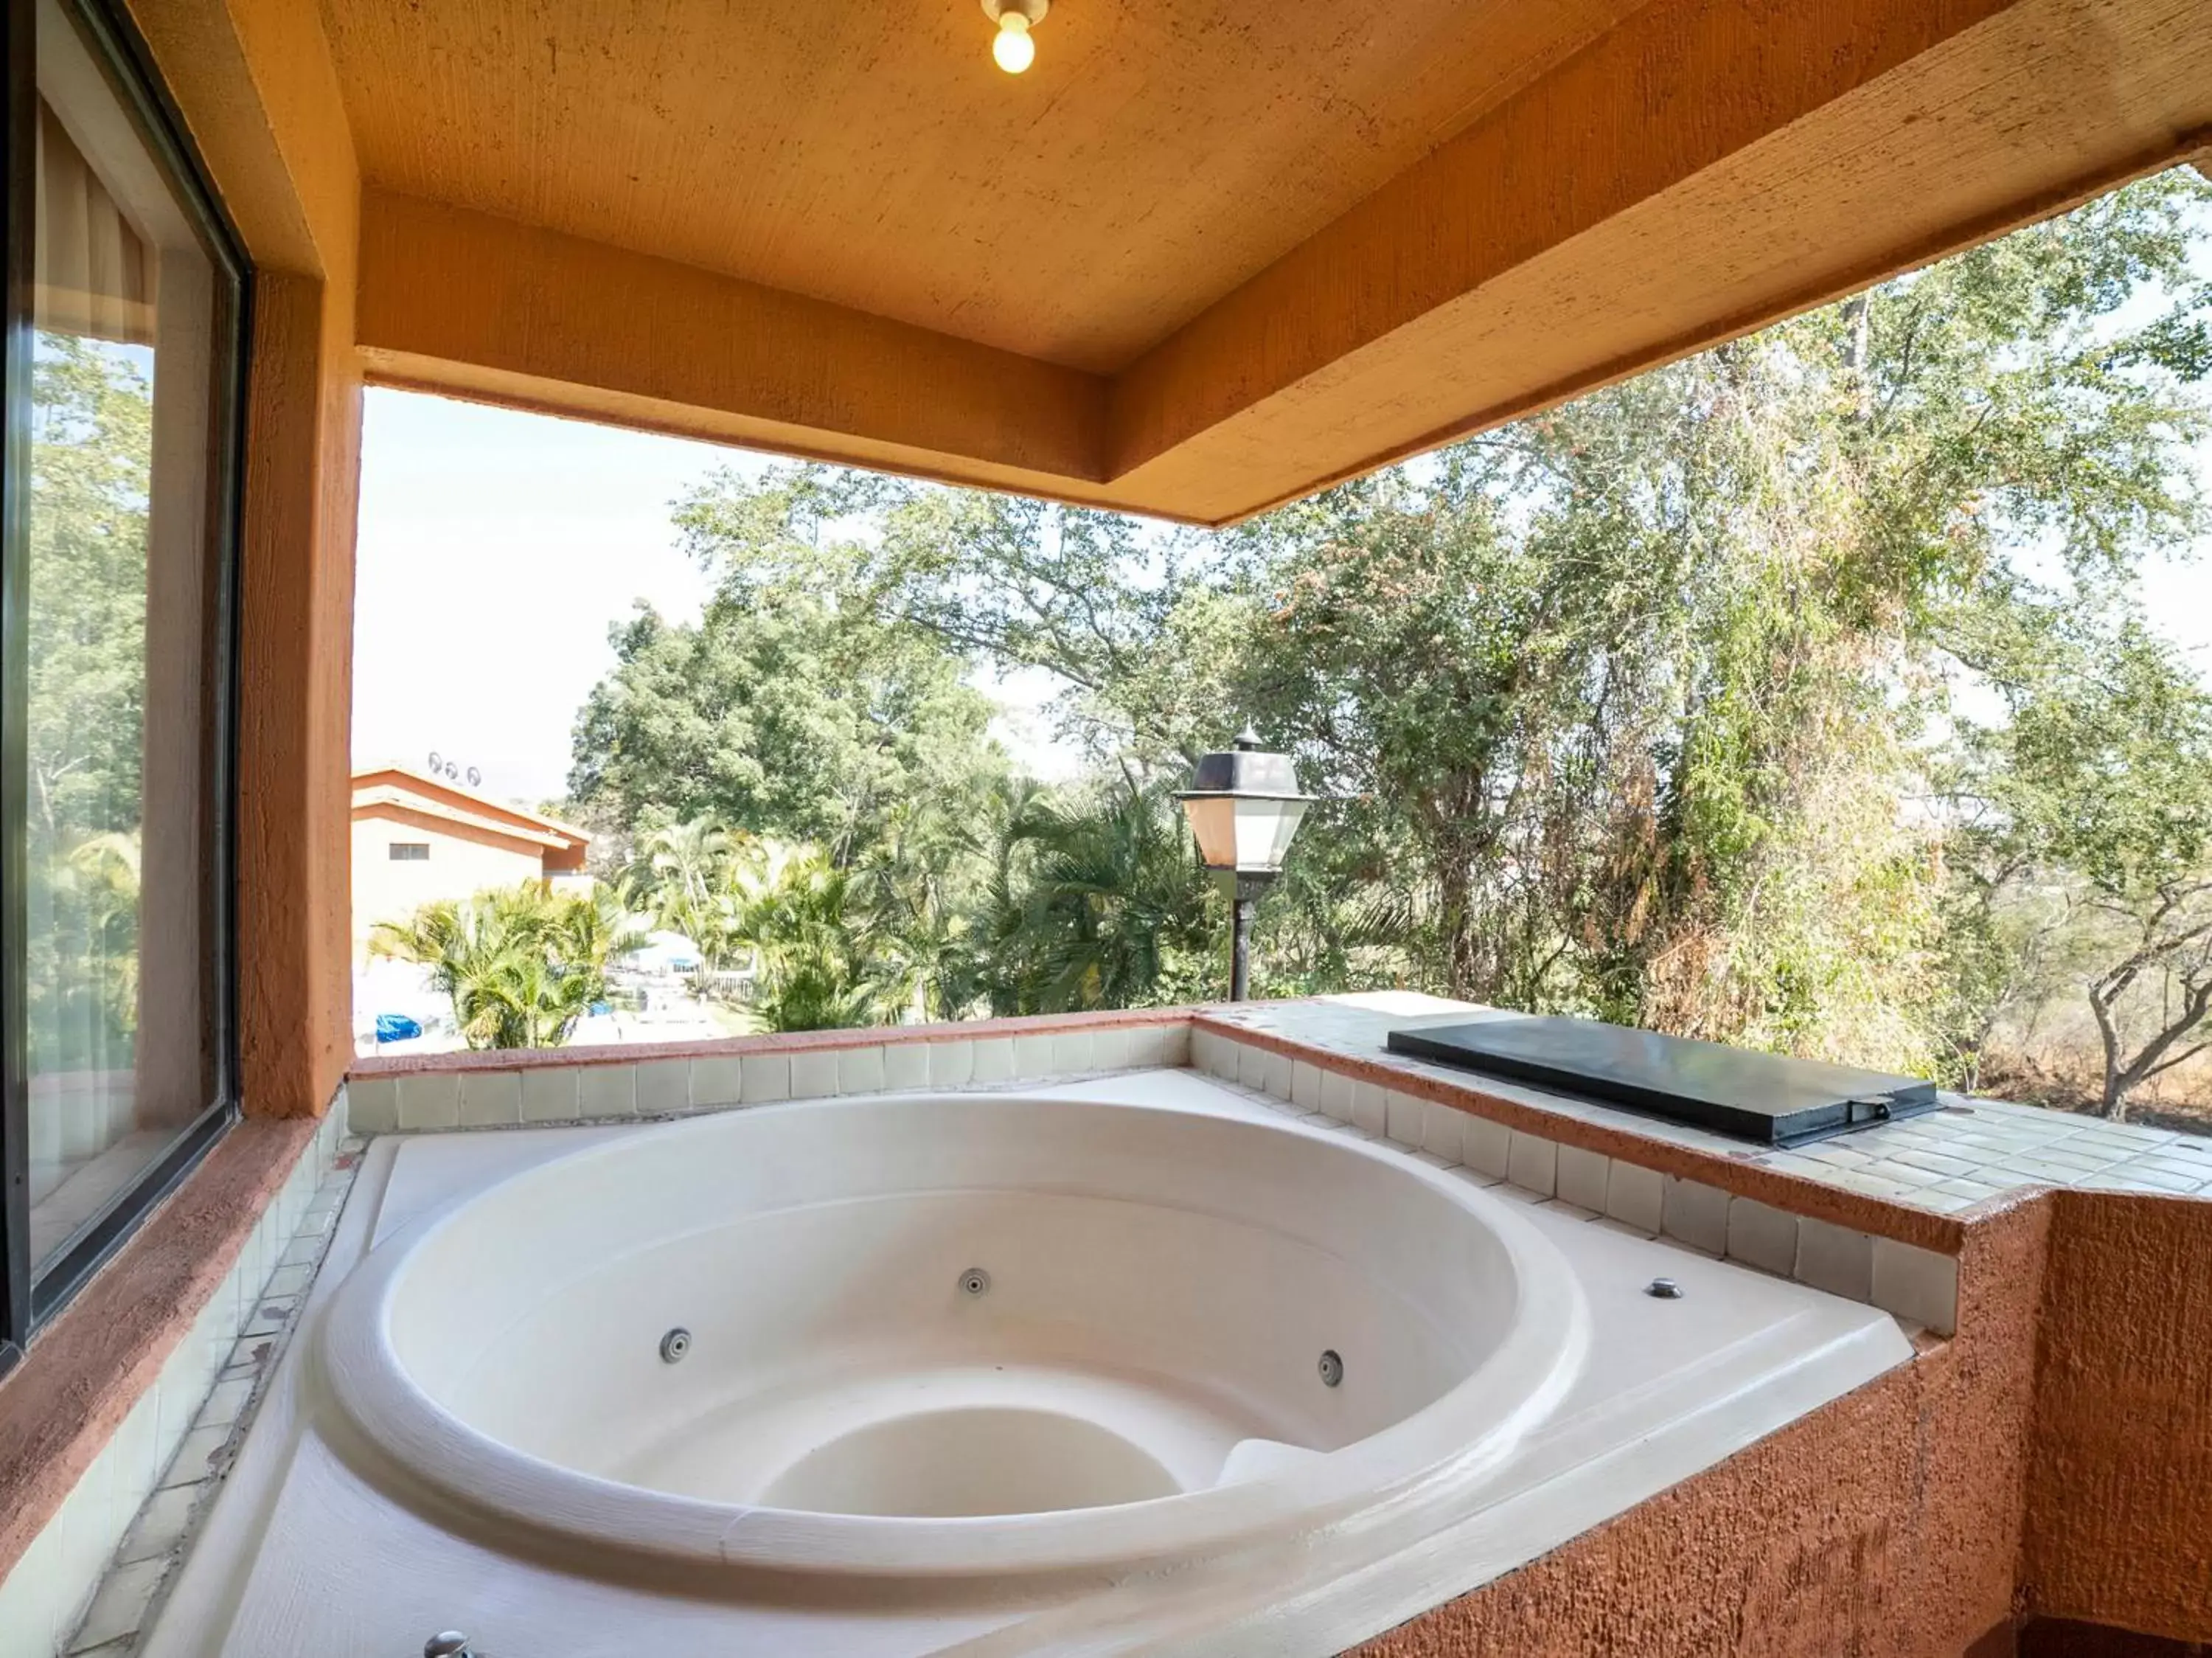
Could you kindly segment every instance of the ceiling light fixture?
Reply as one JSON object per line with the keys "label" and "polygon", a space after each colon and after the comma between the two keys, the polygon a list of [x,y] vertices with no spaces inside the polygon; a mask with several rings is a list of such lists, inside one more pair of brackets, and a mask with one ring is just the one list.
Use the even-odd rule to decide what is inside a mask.
{"label": "ceiling light fixture", "polygon": [[1008,74],[1020,75],[1030,67],[1035,58],[1035,45],[1030,31],[1045,16],[1050,0],[980,0],[984,12],[999,26],[991,52],[997,64]]}

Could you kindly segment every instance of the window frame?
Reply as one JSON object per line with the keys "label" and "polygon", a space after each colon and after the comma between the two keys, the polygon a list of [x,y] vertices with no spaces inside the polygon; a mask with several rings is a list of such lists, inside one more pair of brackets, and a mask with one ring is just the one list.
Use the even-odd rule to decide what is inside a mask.
{"label": "window frame", "polygon": [[137,1173],[66,1247],[42,1265],[30,1259],[25,869],[28,505],[33,334],[35,130],[38,115],[35,6],[10,3],[0,47],[6,118],[0,133],[0,171],[4,171],[7,231],[0,417],[4,507],[0,509],[0,1375],[21,1359],[33,1335],[65,1305],[238,1119],[240,1097],[237,1040],[236,850],[241,517],[253,274],[242,242],[137,28],[115,0],[58,0],[175,189],[178,206],[199,229],[212,264],[216,293],[208,524],[216,606],[209,634],[216,686],[208,804],[211,820],[212,936],[207,1002],[215,1055],[215,1095],[154,1162]]}

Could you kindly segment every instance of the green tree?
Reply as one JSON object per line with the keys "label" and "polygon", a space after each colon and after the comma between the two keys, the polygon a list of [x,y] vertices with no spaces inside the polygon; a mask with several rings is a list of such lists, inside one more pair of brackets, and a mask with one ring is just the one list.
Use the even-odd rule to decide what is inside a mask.
{"label": "green tree", "polygon": [[754,953],[755,990],[750,1009],[766,1029],[781,1032],[851,1027],[896,1021],[901,1009],[898,986],[888,979],[848,873],[816,849],[787,856],[740,893],[732,933]]}
{"label": "green tree", "polygon": [[1007,1015],[1139,1006],[1216,997],[1226,967],[1221,909],[1176,807],[1158,790],[1111,785],[1071,802],[1038,792],[1014,802],[1001,827],[990,905],[978,929],[979,978],[994,1014]]}
{"label": "green tree", "polygon": [[1963,728],[1959,800],[1972,812],[1960,840],[1987,911],[2058,905],[2078,943],[2067,966],[2094,1021],[2101,1048],[2100,1112],[2118,1119],[2136,1089],[2212,1047],[2212,695],[2189,665],[2130,607],[2087,606],[2051,598],[2013,606],[1984,626],[1976,658],[2007,702],[2006,720]]}
{"label": "green tree", "polygon": [[626,946],[631,926],[618,903],[603,890],[587,897],[550,893],[541,884],[526,882],[518,887],[483,891],[466,900],[441,900],[422,906],[404,923],[379,923],[371,932],[371,953],[422,965],[452,1003],[456,1027],[471,1050],[561,1046],[589,1006],[605,998],[607,967]]}
{"label": "green tree", "polygon": [[958,815],[979,802],[1005,764],[988,733],[992,704],[966,683],[967,660],[927,631],[880,620],[849,578],[853,551],[824,536],[820,469],[775,472],[757,488],[725,474],[710,481],[680,507],[677,521],[692,552],[717,577],[717,590],[698,625],[669,625],[647,609],[613,635],[618,666],[591,694],[577,721],[569,794],[580,807],[631,831],[710,817],[731,832],[791,843],[816,842],[846,863],[877,833],[886,814],[916,798],[937,799]]}
{"label": "green tree", "polygon": [[[1043,666],[1069,686],[1063,717],[1140,783],[1174,772],[1246,718],[1297,754],[1307,783],[1332,797],[1297,855],[1329,880],[1294,884],[1273,926],[1315,982],[1395,982],[1835,1057],[1955,1070],[1964,1027],[1940,844],[1900,803],[1924,789],[1929,722],[1942,713],[1954,637],[2008,592],[2020,560],[2050,556],[2086,583],[2123,584],[2144,556],[2185,545],[2202,525],[2185,454],[2203,434],[2204,293],[2190,265],[2208,210],[2204,183],[2180,170],[1802,318],[1260,520],[1223,539],[1167,537],[1097,513],[879,485],[880,535],[840,544],[839,590],[864,585],[883,625],[919,628],[1000,667]],[[822,568],[804,547],[787,570]]]}

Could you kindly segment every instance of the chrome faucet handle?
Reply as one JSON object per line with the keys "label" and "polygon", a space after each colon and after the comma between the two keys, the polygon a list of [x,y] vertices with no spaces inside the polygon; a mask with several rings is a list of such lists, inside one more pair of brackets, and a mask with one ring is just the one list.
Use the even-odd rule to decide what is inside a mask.
{"label": "chrome faucet handle", "polygon": [[423,1658],[471,1658],[467,1637],[459,1631],[445,1631],[430,1637],[423,1644]]}

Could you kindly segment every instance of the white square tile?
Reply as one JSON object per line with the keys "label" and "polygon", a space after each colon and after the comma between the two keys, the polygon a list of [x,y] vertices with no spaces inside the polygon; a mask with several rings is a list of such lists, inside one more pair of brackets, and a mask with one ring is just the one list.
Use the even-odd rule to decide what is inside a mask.
{"label": "white square tile", "polygon": [[348,1086],[349,1122],[356,1131],[372,1133],[391,1132],[398,1128],[398,1083],[395,1078],[385,1076],[352,1078]]}
{"label": "white square tile", "polygon": [[521,1123],[548,1123],[575,1120],[579,1113],[580,1096],[579,1071],[568,1066],[535,1067],[520,1073],[519,1110]]}
{"label": "white square tile", "polygon": [[1957,1306],[1957,1262],[1955,1258],[1878,1235],[1871,1240],[1871,1300],[1876,1307],[1947,1336],[1955,1331]]}
{"label": "white square tile", "polygon": [[230,1436],[228,1426],[192,1429],[183,1436],[161,1485],[164,1489],[193,1484],[208,1478],[214,1471],[216,1460],[222,1454]]}
{"label": "white square tile", "polygon": [[1812,1217],[1800,1217],[1797,1263],[1793,1276],[1801,1282],[1823,1290],[1856,1301],[1869,1301],[1872,1295],[1872,1239],[1869,1234]]}
{"label": "white square tile", "polygon": [[123,1563],[167,1555],[183,1541],[193,1508],[201,1495],[200,1488],[187,1486],[156,1491],[148,1499],[127,1532],[118,1557]]}
{"label": "white square tile", "polygon": [[633,1116],[636,1108],[636,1066],[625,1064],[586,1065],[578,1068],[579,1109],[580,1117],[588,1120]]}
{"label": "white square tile", "polygon": [[520,1078],[514,1071],[469,1071],[461,1075],[459,1117],[460,1125],[472,1127],[511,1125],[520,1122]]}
{"label": "white square tile", "polygon": [[1602,1154],[1562,1143],[1559,1149],[1556,1186],[1557,1196],[1562,1200],[1599,1215],[1607,1212],[1611,1160]]}
{"label": "white square tile", "polygon": [[1664,1234],[1716,1257],[1726,1253],[1729,1193],[1704,1183],[1670,1176],[1666,1178],[1661,1230]]}
{"label": "white square tile", "polygon": [[973,1081],[975,1056],[975,1044],[967,1039],[939,1040],[927,1045],[926,1061],[928,1085],[937,1088],[963,1088]]}
{"label": "white square tile", "polygon": [[738,1104],[742,1096],[742,1061],[735,1055],[695,1058],[689,1063],[688,1104],[694,1108],[708,1108]]}
{"label": "white square tile", "polygon": [[1488,1118],[1470,1114],[1468,1122],[1462,1125],[1462,1162],[1498,1181],[1507,1179],[1510,1171],[1512,1131],[1504,1125]]}
{"label": "white square tile", "polygon": [[1442,1158],[1448,1166],[1463,1161],[1463,1131],[1468,1116],[1451,1106],[1432,1100],[1424,1101],[1422,1138],[1422,1149]]}
{"label": "white square tile", "polygon": [[111,1442],[109,1451],[114,1459],[118,1484],[133,1503],[143,1502],[147,1494],[155,1487],[166,1460],[166,1448],[159,1439],[159,1411],[157,1393],[150,1387],[137,1402]]}
{"label": "white square tile", "polygon": [[236,1423],[243,1414],[252,1394],[252,1378],[238,1378],[228,1381],[218,1381],[211,1390],[196,1421],[196,1426],[226,1426]]}
{"label": "white square tile", "polygon": [[1323,1085],[1322,1070],[1310,1062],[1294,1059],[1292,1065],[1291,1100],[1303,1110],[1316,1112],[1322,1111]]}
{"label": "white square tile", "polygon": [[459,1125],[459,1078],[450,1072],[428,1072],[404,1076],[398,1080],[398,1118],[399,1129],[409,1131],[451,1128]]}
{"label": "white square tile", "polygon": [[1014,1042],[1011,1038],[997,1037],[978,1039],[972,1044],[971,1081],[976,1084],[992,1084],[1011,1080],[1014,1074]]}
{"label": "white square tile", "polygon": [[838,1053],[836,1092],[842,1094],[869,1094],[883,1091],[886,1085],[885,1051],[877,1045],[842,1050]]}
{"label": "white square tile", "polygon": [[802,1100],[835,1096],[838,1090],[839,1056],[834,1049],[802,1049],[792,1052],[789,1057],[790,1096]]}
{"label": "white square tile", "polygon": [[1797,1216],[1742,1196],[1734,1196],[1729,1208],[1726,1253],[1729,1258],[1785,1277],[1794,1274],[1798,1250]]}
{"label": "white square tile", "polygon": [[1267,1091],[1267,1063],[1270,1056],[1267,1051],[1255,1045],[1238,1043],[1236,1046],[1237,1070],[1233,1080],[1240,1086],[1263,1093]]}
{"label": "white square tile", "polygon": [[1191,1060],[1193,1068],[1219,1080],[1234,1081],[1237,1074],[1237,1058],[1234,1044],[1227,1037],[1210,1028],[1194,1028],[1191,1039]]}
{"label": "white square tile", "polygon": [[683,1112],[690,1107],[691,1062],[687,1059],[670,1058],[640,1062],[635,1068],[635,1109],[639,1115],[660,1116]]}
{"label": "white square tile", "polygon": [[1264,1080],[1261,1085],[1267,1094],[1278,1100],[1288,1100],[1291,1096],[1293,1061],[1287,1054],[1266,1050],[1263,1053]]}
{"label": "white square tile", "polygon": [[1035,1033],[1018,1036],[1012,1041],[1012,1079],[1029,1080],[1053,1075],[1054,1054],[1054,1039],[1050,1033]]}
{"label": "white square tile", "polygon": [[1425,1100],[1397,1090],[1387,1090],[1386,1094],[1386,1117],[1383,1132],[1389,1141],[1405,1149],[1417,1149],[1421,1145],[1425,1126]]}
{"label": "white square tile", "polygon": [[68,1632],[60,1627],[64,1599],[75,1587],[64,1582],[62,1569],[62,1539],[58,1528],[50,1522],[30,1543],[10,1572],[0,1578],[0,1658],[52,1658],[59,1639]]}
{"label": "white square tile", "polygon": [[882,1048],[883,1086],[886,1090],[909,1090],[928,1086],[929,1045],[917,1040],[895,1044],[887,1044]]}
{"label": "white square tile", "polygon": [[1353,1079],[1342,1072],[1328,1070],[1322,1073],[1321,1112],[1326,1116],[1337,1122],[1353,1121]]}
{"label": "white square tile", "polygon": [[1158,1062],[1162,1066],[1185,1066],[1190,1063],[1191,1027],[1185,1023],[1160,1027]]}
{"label": "white square tile", "polygon": [[790,1056],[785,1053],[757,1052],[745,1054],[740,1063],[740,1104],[750,1106],[779,1101],[793,1097],[793,1077]]}
{"label": "white square tile", "polygon": [[168,1564],[165,1559],[146,1559],[113,1569],[100,1586],[70,1649],[73,1652],[87,1651],[137,1632]]}
{"label": "white square tile", "polygon": [[1094,1034],[1087,1030],[1054,1032],[1051,1039],[1051,1070],[1054,1074],[1071,1075],[1090,1071],[1096,1067]]}
{"label": "white square tile", "polygon": [[1507,1179],[1515,1186],[1543,1198],[1551,1198],[1556,1192],[1558,1144],[1547,1137],[1516,1130],[1510,1135]]}
{"label": "white square tile", "polygon": [[1361,1079],[1354,1083],[1352,1100],[1352,1123],[1370,1135],[1380,1137],[1387,1132],[1388,1092],[1376,1083]]}

